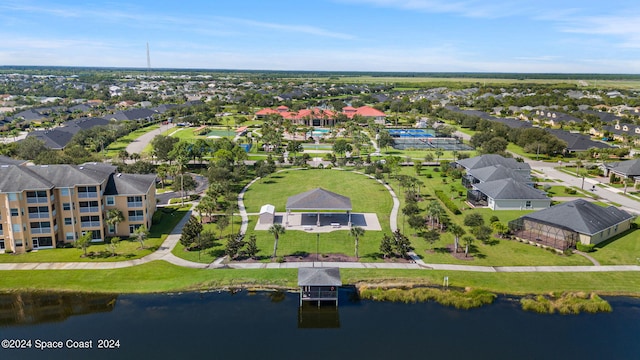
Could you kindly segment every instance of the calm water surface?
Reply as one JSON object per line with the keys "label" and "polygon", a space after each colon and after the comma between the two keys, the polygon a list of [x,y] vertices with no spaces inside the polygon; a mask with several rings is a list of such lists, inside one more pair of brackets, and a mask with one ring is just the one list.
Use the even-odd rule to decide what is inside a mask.
{"label": "calm water surface", "polygon": [[[640,359],[640,299],[610,298],[614,313],[576,316],[539,315],[522,311],[517,301],[502,297],[493,305],[467,311],[456,310],[433,303],[413,304],[382,303],[356,300],[350,290],[341,290],[339,309],[326,305],[319,312],[315,306],[305,307],[300,314],[297,294],[239,292],[235,294],[224,292],[147,295],[92,296],[51,294],[47,295],[20,294],[0,295],[0,339],[31,339],[32,349],[0,349],[0,359],[184,359],[188,358],[219,359],[390,359],[407,358],[442,359]],[[92,349],[59,349],[38,350],[34,348],[36,340],[61,341],[91,341]],[[119,349],[97,349],[98,342],[104,339],[119,340]]]}

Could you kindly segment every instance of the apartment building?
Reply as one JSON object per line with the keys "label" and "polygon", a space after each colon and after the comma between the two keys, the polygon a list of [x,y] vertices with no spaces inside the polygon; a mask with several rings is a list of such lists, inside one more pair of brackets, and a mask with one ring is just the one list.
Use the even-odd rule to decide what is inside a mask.
{"label": "apartment building", "polygon": [[[150,229],[152,216],[156,208],[155,191],[156,175],[118,174],[115,166],[97,163],[88,163],[81,165],[50,165],[22,166],[10,164],[0,165],[0,252],[11,251],[19,253],[35,249],[49,249],[73,242],[84,233],[91,232],[94,241],[100,241],[113,236],[128,237],[140,226],[145,225]],[[111,208],[122,211],[123,219],[120,223],[111,225],[106,222],[107,213]]]}

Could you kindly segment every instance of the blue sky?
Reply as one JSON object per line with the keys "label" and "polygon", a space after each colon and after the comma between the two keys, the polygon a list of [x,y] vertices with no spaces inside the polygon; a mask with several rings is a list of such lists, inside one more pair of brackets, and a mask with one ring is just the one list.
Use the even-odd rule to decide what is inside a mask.
{"label": "blue sky", "polygon": [[41,65],[146,67],[146,43],[150,48],[152,68],[179,68],[355,71],[481,72],[636,73],[640,73],[640,7],[636,0],[595,1],[554,0],[308,0],[280,1],[276,0],[144,1],[79,1],[3,0],[0,6],[0,65]]}

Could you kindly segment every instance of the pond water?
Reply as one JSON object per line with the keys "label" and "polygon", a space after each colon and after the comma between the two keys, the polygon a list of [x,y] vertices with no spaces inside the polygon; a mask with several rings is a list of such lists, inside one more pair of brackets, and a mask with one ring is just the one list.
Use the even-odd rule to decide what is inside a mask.
{"label": "pond water", "polygon": [[[610,313],[574,315],[540,315],[522,311],[517,300],[502,297],[493,305],[466,311],[444,307],[435,303],[408,304],[359,301],[352,290],[341,288],[339,307],[330,306],[306,306],[299,312],[298,294],[270,292],[223,292],[139,295],[18,294],[0,295],[0,340],[31,340],[31,349],[0,349],[0,359],[111,359],[115,358],[166,359],[202,358],[223,359],[357,359],[392,359],[403,358],[450,359],[639,359],[640,352],[640,299],[626,298],[609,298],[614,310]],[[55,345],[62,343],[63,349],[35,350],[36,344]],[[90,345],[93,349],[69,349],[69,346]],[[99,345],[115,347],[111,349],[98,349]]]}

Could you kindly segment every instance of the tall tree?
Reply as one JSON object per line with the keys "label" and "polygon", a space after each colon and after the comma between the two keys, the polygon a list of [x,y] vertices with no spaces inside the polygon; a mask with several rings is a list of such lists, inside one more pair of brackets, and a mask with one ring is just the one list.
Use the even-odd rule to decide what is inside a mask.
{"label": "tall tree", "polygon": [[192,248],[194,243],[196,243],[196,240],[201,233],[203,228],[202,225],[195,216],[190,216],[190,217],[183,227],[181,235],[180,242],[186,249]]}
{"label": "tall tree", "polygon": [[285,233],[285,228],[280,224],[273,224],[268,230],[269,234],[270,232],[274,237],[274,247],[272,257],[273,258],[277,257],[276,256],[279,237],[279,236]]}
{"label": "tall tree", "polygon": [[462,240],[465,245],[465,257],[467,257],[469,252],[469,249],[473,242],[474,242],[474,238],[471,236],[467,235],[462,238]]}
{"label": "tall tree", "polygon": [[252,233],[249,237],[248,241],[246,243],[246,247],[245,251],[247,255],[248,256],[253,259],[255,258],[259,250],[257,246],[257,242],[256,235]]}
{"label": "tall tree", "polygon": [[452,233],[454,236],[454,253],[457,253],[457,249],[458,251],[460,237],[467,233],[466,232],[463,227],[455,223],[451,223],[448,227],[448,231]]}
{"label": "tall tree", "polygon": [[134,237],[140,244],[140,248],[143,249],[145,248],[144,243],[144,242],[147,238],[149,234],[149,232],[146,226],[147,225],[142,225],[134,231]]}
{"label": "tall tree", "polygon": [[359,252],[358,254],[359,246],[359,238],[365,234],[365,230],[361,227],[357,226],[355,226],[350,229],[350,233],[355,239],[355,256],[357,260],[359,257]]}
{"label": "tall tree", "polygon": [[118,224],[125,220],[124,215],[122,211],[118,209],[111,209],[107,211],[105,222],[110,225],[114,225],[114,231],[117,235],[118,231]]}

